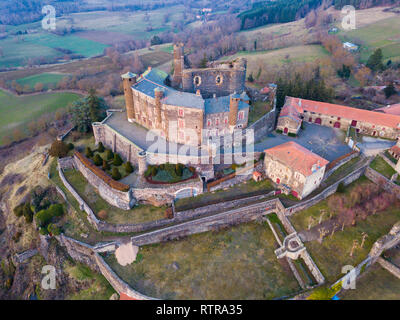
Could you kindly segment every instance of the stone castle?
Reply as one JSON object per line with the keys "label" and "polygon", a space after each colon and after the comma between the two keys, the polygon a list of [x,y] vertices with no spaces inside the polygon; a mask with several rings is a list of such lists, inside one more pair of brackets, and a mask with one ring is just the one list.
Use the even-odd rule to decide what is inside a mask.
{"label": "stone castle", "polygon": [[198,146],[204,145],[210,137],[232,133],[234,129],[242,129],[247,127],[250,100],[245,91],[245,82],[247,61],[240,58],[232,61],[222,62],[210,62],[206,68],[198,68],[194,69],[186,68],[183,44],[176,44],[174,48],[174,73],[172,78],[163,71],[150,68],[140,76],[129,72],[122,76],[127,114],[127,120],[132,123],[136,123],[150,130],[155,130],[168,141],[183,144]]}

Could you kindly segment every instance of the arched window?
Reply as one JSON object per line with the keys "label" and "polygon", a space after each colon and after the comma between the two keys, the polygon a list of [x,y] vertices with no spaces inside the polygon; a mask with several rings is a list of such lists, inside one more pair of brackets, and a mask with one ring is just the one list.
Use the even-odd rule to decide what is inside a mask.
{"label": "arched window", "polygon": [[195,76],[193,80],[194,81],[194,85],[196,86],[200,86],[202,81],[200,76]]}

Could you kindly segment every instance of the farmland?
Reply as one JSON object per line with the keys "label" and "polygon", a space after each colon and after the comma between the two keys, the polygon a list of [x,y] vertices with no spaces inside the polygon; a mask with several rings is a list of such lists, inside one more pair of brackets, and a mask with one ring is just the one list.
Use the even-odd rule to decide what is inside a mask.
{"label": "farmland", "polygon": [[18,79],[17,83],[24,87],[25,85],[33,89],[36,84],[40,83],[44,85],[44,88],[49,88],[49,86],[55,86],[59,81],[63,79],[66,75],[54,73],[41,73],[43,74],[39,74]]}
{"label": "farmland", "polygon": [[18,97],[0,90],[0,110],[2,115],[0,118],[0,146],[3,142],[3,138],[17,128],[25,130],[27,125],[30,121],[38,119],[41,115],[55,111],[67,107],[72,102],[76,100],[80,97],[78,94],[70,93],[49,93]]}

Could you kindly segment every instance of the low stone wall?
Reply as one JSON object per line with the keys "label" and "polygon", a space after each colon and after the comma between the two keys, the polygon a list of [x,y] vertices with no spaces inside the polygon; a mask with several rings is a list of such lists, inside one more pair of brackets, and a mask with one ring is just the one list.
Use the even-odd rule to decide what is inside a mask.
{"label": "low stone wall", "polygon": [[321,272],[309,254],[307,250],[305,250],[305,251],[301,253],[301,258],[302,256],[303,260],[310,271],[317,282],[319,284],[321,284],[325,282],[325,279]]}
{"label": "low stone wall", "polygon": [[278,198],[260,203],[248,206],[244,208],[236,209],[214,215],[183,223],[175,226],[169,227],[151,232],[141,235],[135,236],[131,238],[133,245],[140,246],[177,239],[190,235],[209,231],[246,222],[252,221],[268,213],[276,211],[278,207],[277,202],[281,202]]}
{"label": "low stone wall", "polygon": [[80,171],[90,184],[95,187],[98,191],[101,197],[110,204],[116,207],[120,208],[124,210],[130,210],[135,203],[135,200],[132,196],[131,189],[127,192],[120,191],[112,188],[93,172],[82,163],[79,158],[75,154],[74,158],[75,168]]}
{"label": "low stone wall", "polygon": [[62,235],[55,237],[61,245],[66,248],[67,251],[71,258],[87,265],[92,269],[102,274],[113,287],[120,295],[124,294],[128,296],[133,299],[140,300],[154,300],[154,298],[149,297],[142,294],[134,290],[127,284],[117,276],[115,272],[108,266],[100,255],[95,251],[93,247],[89,245],[61,234]]}
{"label": "low stone wall", "polygon": [[366,170],[365,174],[367,178],[376,183],[383,186],[384,189],[389,192],[395,194],[399,199],[400,197],[400,186],[391,181],[381,174],[373,169],[369,167]]}
{"label": "low stone wall", "polygon": [[336,192],[337,188],[340,183],[343,183],[345,186],[348,185],[359,178],[364,175],[369,164],[369,161],[367,164],[360,168],[328,187],[319,194],[312,198],[308,200],[303,201],[297,204],[286,209],[286,215],[291,215],[295,213],[306,209],[317,204],[318,203]]}
{"label": "low stone wall", "polygon": [[393,264],[388,261],[387,261],[381,257],[379,257],[377,261],[381,266],[392,274],[399,279],[400,279],[400,268],[399,268]]}
{"label": "low stone wall", "polygon": [[58,164],[58,171],[60,178],[62,181],[64,185],[77,201],[79,205],[81,210],[87,213],[89,223],[90,222],[98,231],[99,229],[99,225],[100,221],[97,218],[92,210],[89,206],[81,197],[75,190],[65,177],[63,171]]}
{"label": "low stone wall", "polygon": [[346,163],[355,158],[360,155],[359,154],[359,153],[354,151],[347,156],[349,157],[346,157],[339,161],[331,168],[327,171],[325,172],[324,179],[328,178],[331,174],[332,174],[339,168]]}

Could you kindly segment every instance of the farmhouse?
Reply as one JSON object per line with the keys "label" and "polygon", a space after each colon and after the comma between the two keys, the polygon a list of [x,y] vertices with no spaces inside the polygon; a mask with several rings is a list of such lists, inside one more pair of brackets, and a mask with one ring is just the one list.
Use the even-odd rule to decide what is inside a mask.
{"label": "farmhouse", "polygon": [[174,74],[171,80],[168,74],[162,71],[150,68],[139,77],[131,72],[122,75],[128,121],[137,123],[150,130],[157,130],[166,140],[177,143],[197,146],[201,145],[212,136],[219,136],[231,133],[235,128],[247,128],[250,99],[244,89],[247,60],[243,59],[221,63],[211,63],[208,68],[198,69],[185,69],[184,49],[182,45],[174,45]]}
{"label": "farmhouse", "polygon": [[349,51],[356,51],[358,50],[358,46],[354,44],[349,42],[345,42],[344,44],[343,42],[343,48]]}
{"label": "farmhouse", "polygon": [[282,131],[285,134],[292,133],[297,134],[303,121],[346,130],[351,127],[355,128],[358,133],[390,139],[397,139],[400,133],[400,116],[386,113],[371,111],[344,106],[291,97],[286,97],[285,104],[278,119],[277,129]]}
{"label": "farmhouse", "polygon": [[266,150],[265,151],[264,167],[266,175],[284,189],[289,189],[292,195],[301,199],[308,195],[320,185],[324,175],[326,166],[330,162],[325,159],[317,155],[305,148],[294,142],[288,142]]}

